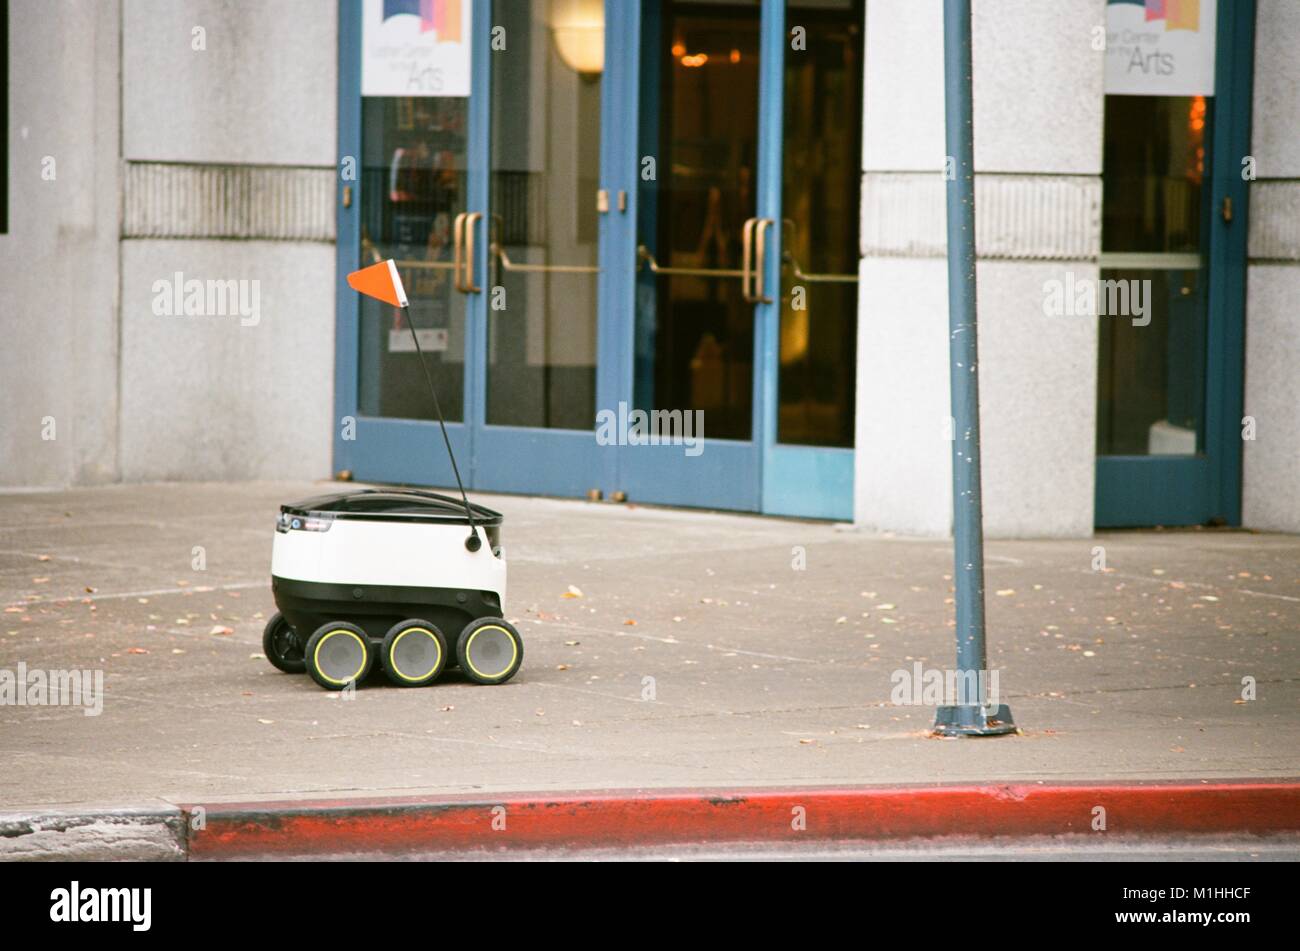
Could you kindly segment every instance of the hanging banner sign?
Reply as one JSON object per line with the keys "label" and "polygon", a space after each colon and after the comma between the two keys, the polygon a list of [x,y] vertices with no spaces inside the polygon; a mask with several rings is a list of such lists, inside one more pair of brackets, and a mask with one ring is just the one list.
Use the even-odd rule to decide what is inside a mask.
{"label": "hanging banner sign", "polygon": [[1105,93],[1122,95],[1209,96],[1214,94],[1215,55],[1217,0],[1107,0]]}
{"label": "hanging banner sign", "polygon": [[364,0],[362,39],[362,95],[382,97],[466,97],[470,95],[471,33],[472,0]]}

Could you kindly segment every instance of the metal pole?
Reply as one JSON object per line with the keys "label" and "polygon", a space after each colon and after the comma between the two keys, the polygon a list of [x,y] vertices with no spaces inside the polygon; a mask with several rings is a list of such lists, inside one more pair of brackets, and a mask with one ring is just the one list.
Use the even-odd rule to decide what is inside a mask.
{"label": "metal pole", "polygon": [[976,295],[975,200],[974,187],[971,25],[971,0],[945,0],[944,20],[947,217],[947,235],[952,433],[954,560],[957,653],[956,704],[939,707],[933,732],[947,736],[1012,734],[1016,728],[1006,705],[986,709],[989,700],[985,636]]}

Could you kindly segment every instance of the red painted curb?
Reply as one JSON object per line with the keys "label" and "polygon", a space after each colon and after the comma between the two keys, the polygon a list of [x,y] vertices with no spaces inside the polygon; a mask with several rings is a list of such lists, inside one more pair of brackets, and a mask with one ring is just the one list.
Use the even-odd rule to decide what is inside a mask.
{"label": "red painted curb", "polygon": [[1104,807],[1106,832],[1121,835],[1300,832],[1300,781],[1243,781],[1204,783],[958,785],[727,790],[633,790],[582,793],[406,798],[189,805],[182,808],[190,819],[188,850],[196,859],[255,854],[660,845],[711,842],[786,842],[816,840],[871,840],[960,836],[1010,836],[1092,834],[1096,806]]}

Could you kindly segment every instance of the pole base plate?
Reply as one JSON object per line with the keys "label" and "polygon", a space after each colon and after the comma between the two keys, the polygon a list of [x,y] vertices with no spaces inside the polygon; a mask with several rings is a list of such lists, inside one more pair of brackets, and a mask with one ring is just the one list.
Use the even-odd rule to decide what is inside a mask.
{"label": "pole base plate", "polygon": [[938,706],[932,734],[943,736],[996,736],[1018,733],[1017,729],[1007,704],[1001,704],[991,713],[984,707],[978,704]]}

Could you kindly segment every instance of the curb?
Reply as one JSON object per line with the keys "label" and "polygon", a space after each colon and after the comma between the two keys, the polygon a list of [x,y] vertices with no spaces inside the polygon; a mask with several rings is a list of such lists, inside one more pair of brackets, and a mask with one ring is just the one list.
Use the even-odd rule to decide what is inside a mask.
{"label": "curb", "polygon": [[0,861],[182,861],[187,857],[186,816],[179,808],[136,809],[61,810],[21,813],[0,813]]}
{"label": "curb", "polygon": [[1098,834],[1093,822],[1103,815],[1107,833],[1124,836],[1232,834],[1263,835],[1300,832],[1300,781],[1080,783],[703,790],[640,790],[471,796],[182,805],[189,858],[212,859],[255,855],[653,846],[701,843],[785,843],[814,840],[889,840],[964,836],[981,838]]}

